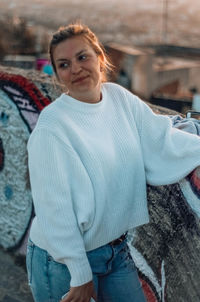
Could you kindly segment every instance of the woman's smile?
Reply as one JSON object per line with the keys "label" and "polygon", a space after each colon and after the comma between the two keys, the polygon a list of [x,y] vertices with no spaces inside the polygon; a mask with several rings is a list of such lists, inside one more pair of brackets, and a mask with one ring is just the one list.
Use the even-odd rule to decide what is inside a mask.
{"label": "woman's smile", "polygon": [[84,82],[85,80],[89,78],[89,76],[81,76],[83,77],[79,77],[72,81],[73,84],[80,84]]}
{"label": "woman's smile", "polygon": [[95,103],[100,101],[101,97],[101,88],[102,76],[100,58],[94,50],[90,45],[88,41],[83,37],[78,36],[69,39],[62,42],[55,48],[54,55],[58,80],[66,87],[70,96],[76,99],[84,102]]}

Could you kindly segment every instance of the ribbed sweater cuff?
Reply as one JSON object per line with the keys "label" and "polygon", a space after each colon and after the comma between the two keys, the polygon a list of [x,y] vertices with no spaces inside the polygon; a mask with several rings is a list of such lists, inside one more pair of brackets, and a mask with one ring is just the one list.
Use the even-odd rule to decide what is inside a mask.
{"label": "ribbed sweater cuff", "polygon": [[70,264],[68,261],[64,263],[67,265],[71,276],[71,280],[70,285],[72,287],[80,286],[86,283],[87,283],[93,279],[93,276],[91,268],[89,263],[87,258],[87,260],[81,261],[81,260],[74,262],[70,261]]}

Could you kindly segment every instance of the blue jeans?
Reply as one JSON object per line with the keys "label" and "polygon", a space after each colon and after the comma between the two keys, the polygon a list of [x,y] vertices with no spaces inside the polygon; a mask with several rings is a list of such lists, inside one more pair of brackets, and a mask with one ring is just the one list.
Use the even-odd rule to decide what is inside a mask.
{"label": "blue jeans", "polygon": [[[87,254],[93,273],[93,282],[94,282],[98,298],[98,302],[145,302],[146,300],[140,283],[135,265],[130,254],[130,252],[126,240],[118,245],[114,246],[108,244],[94,250],[87,252]],[[65,265],[57,262],[44,250],[35,245],[29,240],[27,250],[27,258],[26,258],[28,277],[29,283],[35,302],[59,302],[61,298],[70,288],[70,273]]]}

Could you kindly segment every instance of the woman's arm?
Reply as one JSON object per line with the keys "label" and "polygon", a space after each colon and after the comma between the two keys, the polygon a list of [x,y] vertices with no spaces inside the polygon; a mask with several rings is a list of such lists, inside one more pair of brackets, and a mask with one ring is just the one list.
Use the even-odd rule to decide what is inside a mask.
{"label": "woman's arm", "polygon": [[31,186],[34,205],[38,223],[45,240],[48,251],[55,260],[64,262],[67,266],[71,275],[71,286],[79,286],[92,280],[92,272],[87,257],[81,232],[78,223],[73,198],[77,197],[75,190],[80,193],[80,202],[82,202],[81,198],[92,198],[93,191],[85,170],[78,160],[72,149],[67,146],[56,136],[44,128],[35,131],[31,136],[28,145],[29,167]]}
{"label": "woman's arm", "polygon": [[173,128],[171,121],[167,116],[154,114],[151,108],[138,98],[132,97],[131,105],[138,131],[140,136],[141,144],[141,149],[143,157],[147,181],[150,185],[165,185],[174,183],[181,179],[187,175],[200,164],[200,138],[196,135],[184,132],[178,129]]}

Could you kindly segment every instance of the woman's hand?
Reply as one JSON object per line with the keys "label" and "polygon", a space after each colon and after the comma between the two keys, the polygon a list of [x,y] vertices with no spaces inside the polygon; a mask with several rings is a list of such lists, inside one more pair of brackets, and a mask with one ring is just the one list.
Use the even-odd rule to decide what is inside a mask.
{"label": "woman's hand", "polygon": [[66,297],[62,300],[60,301],[65,302],[90,302],[91,297],[92,298],[96,301],[97,301],[97,298],[95,290],[93,281],[91,281],[87,283],[77,287],[71,287],[69,292]]}

